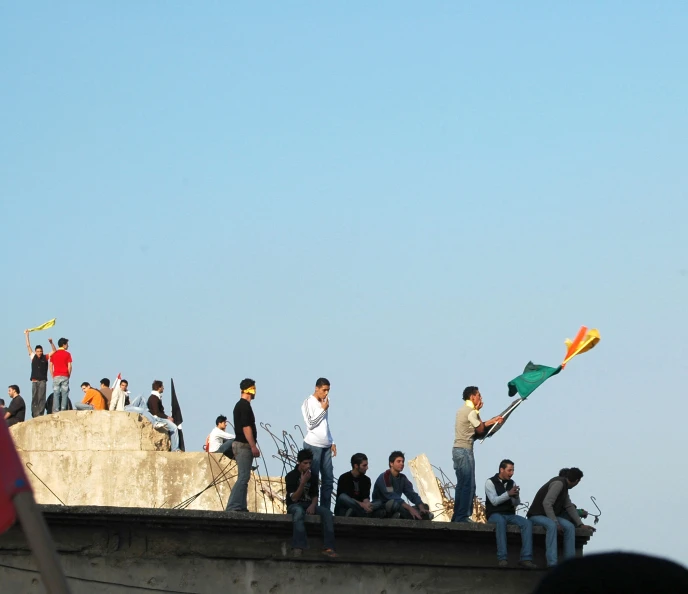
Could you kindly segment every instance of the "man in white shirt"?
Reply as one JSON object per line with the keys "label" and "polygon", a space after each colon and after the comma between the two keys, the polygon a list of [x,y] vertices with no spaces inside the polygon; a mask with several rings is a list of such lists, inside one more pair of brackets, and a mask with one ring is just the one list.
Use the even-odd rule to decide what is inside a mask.
{"label": "man in white shirt", "polygon": [[221,414],[216,420],[216,426],[210,433],[208,437],[208,453],[218,453],[226,455],[229,450],[231,452],[232,445],[236,435],[226,432],[227,424],[227,418]]}
{"label": "man in white shirt", "polygon": [[319,505],[330,510],[334,480],[334,473],[332,459],[336,455],[337,451],[330,432],[328,416],[330,403],[329,399],[330,383],[326,378],[319,378],[316,382],[314,393],[303,402],[301,409],[307,430],[303,445],[304,449],[310,449],[313,453],[313,460],[311,471],[316,485],[319,478],[321,481],[321,487]]}

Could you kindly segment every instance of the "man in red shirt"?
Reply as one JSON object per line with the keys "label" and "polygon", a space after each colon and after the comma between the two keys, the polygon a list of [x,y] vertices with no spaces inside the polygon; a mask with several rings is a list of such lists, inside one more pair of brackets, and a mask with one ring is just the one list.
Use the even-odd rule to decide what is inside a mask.
{"label": "man in red shirt", "polygon": [[51,369],[51,373],[53,377],[53,413],[68,409],[68,400],[70,388],[69,381],[72,371],[72,359],[71,355],[68,351],[68,339],[61,337],[58,341],[58,350],[52,353],[50,360]]}

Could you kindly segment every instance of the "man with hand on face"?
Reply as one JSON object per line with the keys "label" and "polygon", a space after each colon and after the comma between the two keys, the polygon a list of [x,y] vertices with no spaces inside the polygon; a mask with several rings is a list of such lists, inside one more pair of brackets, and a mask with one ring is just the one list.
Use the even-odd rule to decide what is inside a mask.
{"label": "man with hand on face", "polygon": [[474,439],[485,432],[486,428],[503,421],[501,415],[484,422],[480,419],[480,411],[483,405],[483,399],[477,386],[469,386],[464,389],[463,396],[464,405],[460,407],[456,414],[455,427],[455,438],[452,454],[455,472],[457,478],[452,522],[472,522],[470,518],[473,512],[476,486],[475,475],[475,461],[473,451]]}
{"label": "man with hand on face", "polygon": [[527,516],[534,525],[543,526],[546,530],[546,551],[547,567],[558,565],[557,533],[563,535],[563,552],[565,560],[575,557],[575,534],[576,528],[584,528],[590,532],[595,532],[595,528],[583,524],[574,505],[569,498],[569,490],[575,488],[583,477],[583,473],[580,469],[573,467],[560,471],[565,476],[558,476],[551,479],[539,489],[529,509]]}
{"label": "man with hand on face", "polygon": [[381,509],[381,503],[372,504],[370,500],[371,480],[366,475],[368,468],[368,460],[366,455],[362,453],[352,455],[351,462],[352,470],[340,476],[337,483],[337,491],[335,509],[335,516],[369,517],[376,510]]}
{"label": "man with hand on face", "polygon": [[330,383],[326,378],[319,378],[316,382],[314,393],[304,401],[301,408],[307,431],[302,448],[311,450],[313,454],[312,472],[316,486],[321,480],[320,505],[330,510],[334,479],[334,475],[332,458],[336,455],[337,451],[329,427],[329,411],[330,403],[329,399]]}
{"label": "man with hand on face", "polygon": [[[386,511],[386,516],[395,519],[433,520],[433,514],[429,512],[429,508],[415,491],[409,479],[401,472],[404,468],[405,462],[405,457],[402,451],[393,451],[389,457],[389,469],[381,474],[375,482],[373,493],[373,502],[380,505]],[[404,495],[413,506],[403,500]]]}
{"label": "man with hand on face", "polygon": [[325,556],[332,558],[336,557],[333,522],[333,516],[330,510],[318,504],[318,492],[317,483],[311,471],[313,456],[312,450],[302,448],[297,455],[297,466],[285,476],[287,513],[293,515],[293,531],[292,552],[295,557],[299,557],[307,546],[307,538],[304,520],[305,515],[319,515],[321,519],[324,545],[322,552]]}
{"label": "man with hand on face", "polygon": [[256,395],[256,384],[254,380],[247,378],[240,382],[241,396],[233,411],[234,426],[236,434],[232,447],[232,452],[237,465],[238,474],[227,504],[226,511],[248,512],[247,501],[248,484],[251,476],[252,459],[260,456],[260,452],[257,446],[257,432],[255,418],[251,404]]}
{"label": "man with hand on face", "polygon": [[532,561],[532,525],[530,521],[516,514],[516,508],[520,503],[520,488],[513,482],[514,464],[511,460],[505,459],[500,462],[499,472],[485,482],[486,501],[485,499],[487,522],[495,525],[497,545],[498,566],[503,568],[508,567],[507,552],[507,539],[506,528],[507,524],[519,526],[521,532],[522,544],[519,566],[528,569],[536,569],[537,567]]}

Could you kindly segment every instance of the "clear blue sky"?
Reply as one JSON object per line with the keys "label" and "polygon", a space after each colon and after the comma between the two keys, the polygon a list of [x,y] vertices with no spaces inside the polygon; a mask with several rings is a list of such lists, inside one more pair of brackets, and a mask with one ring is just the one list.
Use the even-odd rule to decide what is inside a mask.
{"label": "clear blue sky", "polygon": [[[686,358],[688,275],[686,139],[688,135],[688,6],[682,1],[600,3],[380,2],[345,6],[329,3],[115,2],[5,3],[0,14],[1,75],[0,196],[5,239],[0,264],[5,281],[0,368],[6,384],[17,383],[30,395],[29,370],[22,330],[57,316],[52,338],[69,337],[75,363],[72,388],[123,372],[135,393],[148,392],[152,380],[174,377],[183,406],[188,447],[200,450],[217,414],[231,414],[242,377],[257,379],[256,416],[281,431],[301,422],[299,406],[321,374],[332,381],[331,426],[340,451],[334,472],[343,473],[356,450],[369,454],[372,474],[383,471],[391,449],[426,455],[450,475],[454,417],[464,386],[477,384],[485,397],[485,418],[508,406],[506,384],[528,361],[557,366],[564,353],[563,340],[583,324],[601,329],[602,342],[537,391],[491,442],[476,447],[479,490],[504,456],[516,461],[516,478],[527,501],[561,466],[579,466],[586,473],[572,500],[585,508],[596,495],[604,514],[587,552],[616,549],[647,551],[688,563],[685,514],[677,510],[688,488],[685,472]],[[265,433],[260,436],[267,455],[274,453]],[[46,345],[48,332],[31,336]]]}

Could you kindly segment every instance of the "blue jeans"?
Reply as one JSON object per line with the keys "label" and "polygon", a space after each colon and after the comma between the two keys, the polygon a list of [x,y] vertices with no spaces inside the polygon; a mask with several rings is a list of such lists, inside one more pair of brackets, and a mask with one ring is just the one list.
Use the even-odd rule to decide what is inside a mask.
{"label": "blue jeans", "polygon": [[74,404],[74,408],[77,410],[94,410],[94,409],[93,405],[81,403],[82,402],[78,402]]}
{"label": "blue jeans", "polygon": [[[546,529],[546,554],[547,566],[551,567],[556,565],[558,561],[557,536],[557,525],[546,516],[538,515],[530,517],[530,521],[535,525],[542,526]],[[557,516],[557,520],[563,529],[564,533],[563,538],[563,552],[564,560],[575,557],[575,527],[573,523],[567,519],[561,516]]]}
{"label": "blue jeans", "polygon": [[69,377],[63,376],[57,376],[53,378],[53,412],[59,412],[62,410],[67,410],[68,405],[67,404],[70,390],[69,385]]}
{"label": "blue jeans", "polygon": [[165,418],[161,418],[151,414],[153,421],[154,428],[157,423],[161,423],[166,425],[165,429],[169,432],[170,439],[171,443],[171,451],[179,451],[179,436],[178,432],[177,427],[174,423]]}
{"label": "blue jeans", "polygon": [[[304,549],[307,548],[307,537],[304,520],[306,513],[306,508],[310,505],[304,502],[290,505],[288,507],[287,513],[293,515],[293,533],[292,548]],[[329,548],[334,549],[335,543],[332,511],[322,506],[316,506],[315,512],[321,519],[323,539],[325,549]]]}
{"label": "blue jeans", "polygon": [[320,506],[330,511],[334,480],[334,476],[331,447],[324,448],[313,446],[304,442],[302,448],[311,450],[313,453],[313,460],[311,468],[312,477],[317,481],[320,477],[321,482],[321,486],[319,502]]}
{"label": "blue jeans", "polygon": [[251,474],[251,468],[253,460],[253,454],[248,443],[239,442],[235,440],[233,443],[232,448],[238,471],[237,478],[234,484],[226,507],[226,511],[239,511],[248,512],[247,501],[248,485]]}
{"label": "blue jeans", "polygon": [[456,486],[454,506],[454,511],[451,522],[467,522],[473,513],[474,500],[476,487],[475,480],[475,461],[473,451],[465,448],[459,448],[455,447],[452,451],[453,463],[456,474]]}
{"label": "blue jeans", "polygon": [[368,517],[383,507],[380,501],[371,502],[373,511],[369,514],[361,507],[357,500],[342,492],[337,499],[335,505],[335,516],[344,516],[347,510],[352,509],[351,517]]}
{"label": "blue jeans", "polygon": [[495,529],[497,545],[497,556],[498,560],[507,560],[507,537],[506,528],[508,524],[519,526],[521,533],[522,544],[520,556],[521,561],[532,560],[532,524],[528,519],[514,514],[510,514],[492,513],[487,522],[495,525]]}
{"label": "blue jeans", "polygon": [[232,457],[233,455],[233,451],[232,447],[234,442],[234,439],[228,439],[214,452],[211,453],[216,453],[226,455],[229,457],[231,457],[226,454],[230,450],[232,450]]}

